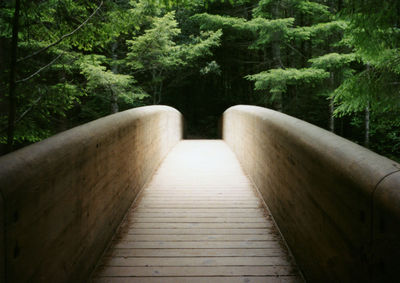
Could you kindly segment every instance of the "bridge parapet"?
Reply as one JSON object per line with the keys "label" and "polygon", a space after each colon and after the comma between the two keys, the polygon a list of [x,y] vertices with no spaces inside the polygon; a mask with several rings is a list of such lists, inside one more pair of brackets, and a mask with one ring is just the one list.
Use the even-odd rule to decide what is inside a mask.
{"label": "bridge parapet", "polygon": [[391,282],[398,281],[398,274],[400,254],[400,170],[390,174],[383,179],[378,184],[373,197],[373,207],[372,205],[373,216],[371,261],[371,265],[374,278],[374,282]]}
{"label": "bridge parapet", "polygon": [[177,110],[166,106],[148,106],[134,109],[115,114],[69,130],[0,158],[0,183],[2,202],[0,198],[0,224],[4,223],[0,229],[0,240],[4,237],[0,244],[1,265],[0,274],[4,275],[0,281],[9,282],[85,282],[96,263],[135,197],[152,175],[159,164],[169,151],[182,137],[182,116]]}
{"label": "bridge parapet", "polygon": [[305,122],[278,112],[256,106],[233,106],[224,113],[223,124],[223,137],[237,155],[245,171],[257,186],[305,276],[311,282],[386,282],[397,277],[398,261],[400,254],[400,164],[372,152],[358,145],[322,129]]}

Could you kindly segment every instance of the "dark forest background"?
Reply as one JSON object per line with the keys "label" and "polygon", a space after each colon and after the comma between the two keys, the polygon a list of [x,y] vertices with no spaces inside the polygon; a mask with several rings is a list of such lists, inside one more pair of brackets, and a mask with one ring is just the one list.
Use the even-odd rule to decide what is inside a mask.
{"label": "dark forest background", "polygon": [[318,0],[314,1],[294,0],[179,1],[123,0],[106,1],[64,0],[34,1],[17,0],[0,2],[0,142],[4,153],[41,140],[62,131],[112,113],[143,105],[162,104],[173,106],[182,112],[186,120],[186,137],[191,138],[217,138],[219,118],[227,107],[238,104],[258,105],[278,110],[329,130],[395,160],[400,160],[400,2],[396,0]]}

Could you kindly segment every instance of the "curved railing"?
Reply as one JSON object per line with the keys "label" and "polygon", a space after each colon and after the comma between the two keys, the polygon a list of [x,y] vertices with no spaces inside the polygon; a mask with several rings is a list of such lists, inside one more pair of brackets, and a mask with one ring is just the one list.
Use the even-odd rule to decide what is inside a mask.
{"label": "curved railing", "polygon": [[97,261],[135,197],[173,145],[182,138],[182,121],[181,114],[173,108],[162,106],[150,106],[133,109],[106,117],[75,128],[0,158],[0,186],[1,190],[0,207],[0,247],[1,281],[12,282],[85,282]]}
{"label": "curved railing", "polygon": [[[149,106],[118,113],[75,128],[0,158],[0,282],[84,282],[87,278],[133,200],[167,153],[182,138],[182,116],[175,109],[164,106]],[[253,106],[235,106],[224,112],[223,137],[237,155],[244,169],[261,193],[306,278],[311,282],[388,282],[397,277],[397,265],[400,255],[400,164],[378,155],[364,148],[317,127],[275,111]]]}
{"label": "curved railing", "polygon": [[388,282],[397,277],[398,261],[400,257],[400,164],[372,152],[358,145],[322,129],[297,119],[275,111],[255,106],[235,106],[228,109],[223,115],[223,137],[236,154],[245,171],[257,186],[270,210],[281,232],[286,240],[306,278],[311,282]]}

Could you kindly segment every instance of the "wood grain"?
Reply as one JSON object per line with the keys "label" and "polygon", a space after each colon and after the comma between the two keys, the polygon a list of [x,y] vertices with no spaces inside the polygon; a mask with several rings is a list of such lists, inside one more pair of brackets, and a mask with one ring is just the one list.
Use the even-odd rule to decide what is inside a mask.
{"label": "wood grain", "polygon": [[248,179],[243,173],[234,155],[222,141],[183,141],[178,144],[167,157],[127,216],[110,246],[101,260],[93,277],[93,282],[272,282],[301,282],[301,278],[269,216]]}
{"label": "wood grain", "polygon": [[97,280],[98,283],[261,283],[259,282],[268,283],[294,283],[303,282],[296,276],[265,276],[261,277],[253,276],[241,276],[235,277],[227,276],[225,277],[102,277]]}

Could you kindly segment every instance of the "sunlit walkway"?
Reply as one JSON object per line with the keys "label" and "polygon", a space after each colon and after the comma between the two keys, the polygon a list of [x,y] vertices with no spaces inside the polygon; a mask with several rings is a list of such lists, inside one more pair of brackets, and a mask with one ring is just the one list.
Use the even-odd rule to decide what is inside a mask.
{"label": "sunlit walkway", "polygon": [[182,141],[172,150],[132,208],[94,275],[94,282],[250,282],[296,282],[301,281],[281,239],[249,180],[244,174],[235,156],[223,141]]}

